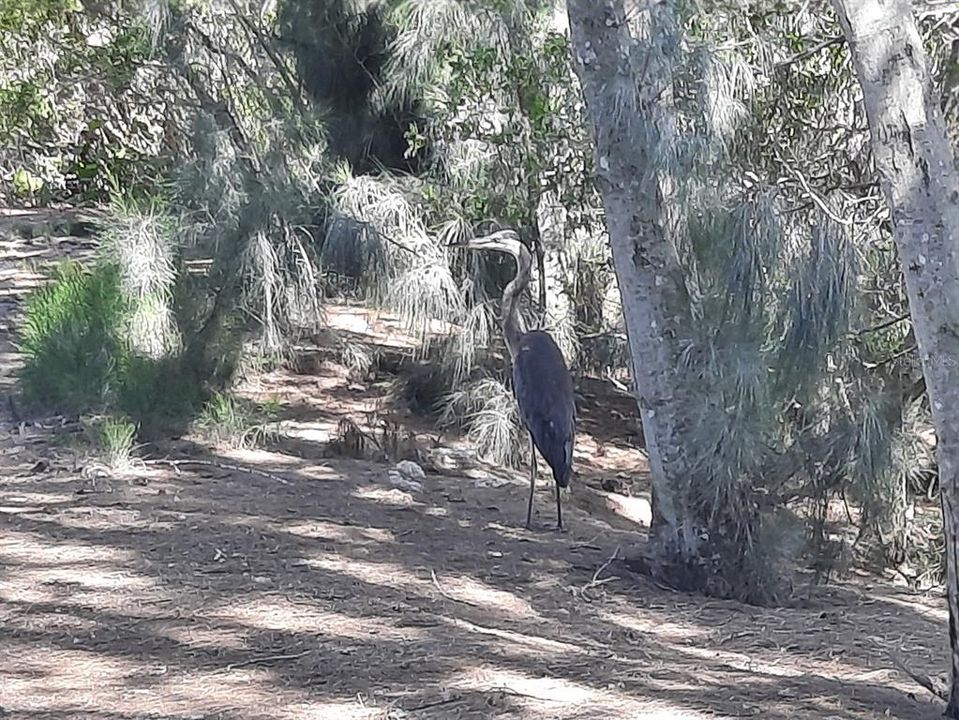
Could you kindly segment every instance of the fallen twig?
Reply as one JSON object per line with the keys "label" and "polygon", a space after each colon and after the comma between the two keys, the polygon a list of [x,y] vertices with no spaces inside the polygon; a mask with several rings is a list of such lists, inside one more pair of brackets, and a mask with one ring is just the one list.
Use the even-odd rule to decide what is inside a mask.
{"label": "fallen twig", "polygon": [[618,557],[621,546],[617,545],[616,549],[606,561],[596,569],[590,581],[580,588],[578,592],[584,599],[589,600],[588,594],[588,590],[618,579],[618,576],[611,576],[603,579],[599,579],[599,575],[611,565]]}
{"label": "fallen twig", "polygon": [[895,666],[906,675],[937,698],[945,702],[949,702],[949,693],[946,688],[937,685],[930,676],[922,675],[909,668],[901,658],[891,650],[886,650],[887,653]]}
{"label": "fallen twig", "polygon": [[311,650],[305,650],[299,653],[284,655],[273,655],[254,658],[236,663],[231,663],[226,666],[227,671],[243,667],[277,661],[297,659],[311,653]]}
{"label": "fallen twig", "polygon": [[438,707],[458,702],[464,699],[464,695],[459,694],[446,698],[427,702],[408,708],[402,708],[404,712],[416,712],[431,708]]}
{"label": "fallen twig", "polygon": [[247,466],[235,465],[218,461],[194,459],[184,459],[180,460],[168,459],[151,459],[143,461],[145,465],[168,465],[178,472],[181,465],[193,465],[210,466],[225,470],[250,474],[259,476],[286,485],[292,485],[291,481],[285,479],[278,475],[251,467]]}
{"label": "fallen twig", "polygon": [[478,607],[477,604],[470,601],[454,597],[447,593],[440,585],[435,571],[431,568],[430,572],[433,584],[439,593],[444,597],[450,600],[468,605],[474,607]]}

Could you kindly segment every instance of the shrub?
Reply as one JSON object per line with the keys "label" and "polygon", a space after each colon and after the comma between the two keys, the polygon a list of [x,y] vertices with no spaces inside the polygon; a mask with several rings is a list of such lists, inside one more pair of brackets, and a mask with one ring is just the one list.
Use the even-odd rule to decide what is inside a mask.
{"label": "shrub", "polygon": [[175,357],[155,359],[134,353],[130,343],[129,320],[135,309],[124,296],[120,274],[115,264],[105,262],[87,270],[73,262],[57,267],[51,282],[34,292],[27,302],[21,344],[25,360],[20,379],[25,400],[30,404],[54,411],[75,414],[86,412],[96,414],[116,408],[131,417],[135,424],[155,427],[158,422],[182,417],[199,403],[201,389],[183,381],[180,359]]}
{"label": "shrub", "polygon": [[120,368],[125,365],[127,352],[123,338],[123,323],[126,309],[117,268],[113,265],[102,265],[89,272],[73,262],[57,267],[52,282],[35,291],[27,302],[21,342],[25,363],[21,373],[21,383],[27,402],[70,413],[105,407],[116,389]]}

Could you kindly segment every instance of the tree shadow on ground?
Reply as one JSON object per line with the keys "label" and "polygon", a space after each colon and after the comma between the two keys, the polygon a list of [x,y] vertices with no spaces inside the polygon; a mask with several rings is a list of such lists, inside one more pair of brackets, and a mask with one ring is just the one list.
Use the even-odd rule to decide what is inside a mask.
{"label": "tree shadow on ground", "polygon": [[[77,495],[84,481],[69,472],[32,476],[26,456],[0,487],[2,613],[7,643],[0,659],[0,705],[16,716],[114,719],[164,715],[235,718],[296,717],[591,717],[709,717],[817,718],[938,717],[938,705],[909,696],[909,685],[887,670],[876,648],[886,643],[912,644],[919,669],[937,669],[945,651],[942,622],[890,593],[842,605],[825,600],[800,610],[759,609],[664,591],[635,576],[611,580],[602,567],[615,549],[635,539],[570,508],[568,533],[524,530],[525,488],[522,483],[485,488],[462,478],[427,475],[419,492],[400,489],[386,481],[387,466],[341,458],[315,462],[268,453],[211,454],[203,447],[180,444],[177,454],[211,464],[152,465],[134,476],[109,478],[109,491]],[[542,527],[552,523],[551,493],[542,488],[536,500]],[[243,464],[273,477],[224,469]]]}

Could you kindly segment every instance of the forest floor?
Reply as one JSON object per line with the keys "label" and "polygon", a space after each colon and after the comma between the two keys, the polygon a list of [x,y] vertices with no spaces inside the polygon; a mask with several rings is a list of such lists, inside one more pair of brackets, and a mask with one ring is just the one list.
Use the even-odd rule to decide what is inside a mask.
{"label": "forest floor", "polygon": [[[344,418],[360,423],[375,410],[389,415],[381,386],[351,382],[345,369],[326,359],[303,370],[271,372],[248,381],[243,392],[280,401],[284,441],[270,450],[235,450],[184,437],[149,454],[184,461],[176,464],[153,462],[121,474],[99,470],[63,444],[57,423],[19,423],[5,406],[0,417],[0,717],[37,720],[201,718],[314,720],[482,718],[805,719],[939,718],[942,706],[895,667],[890,651],[920,674],[941,678],[947,672],[947,616],[942,598],[911,594],[879,578],[860,575],[814,591],[800,608],[765,609],[667,591],[609,560],[637,542],[638,532],[576,499],[564,507],[568,533],[556,533],[551,487],[542,473],[536,504],[539,530],[525,531],[526,473],[481,467],[427,473],[419,488],[390,481],[387,462],[330,456],[329,443]],[[645,463],[631,424],[629,399],[585,381],[579,388],[585,427],[578,455],[581,483],[642,472]],[[12,335],[23,296],[49,261],[90,251],[85,241],[53,236],[26,238],[4,235],[0,217],[0,393],[7,395],[17,361]],[[389,343],[383,323],[356,309],[336,308],[330,324],[357,326]],[[466,446],[410,420],[407,426],[430,452]]]}

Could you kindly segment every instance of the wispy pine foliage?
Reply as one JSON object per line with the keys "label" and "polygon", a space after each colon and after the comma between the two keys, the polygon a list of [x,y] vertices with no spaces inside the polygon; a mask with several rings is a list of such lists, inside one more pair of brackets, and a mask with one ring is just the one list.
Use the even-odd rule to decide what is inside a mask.
{"label": "wispy pine foliage", "polygon": [[173,306],[179,251],[175,220],[169,215],[156,195],[143,200],[115,194],[101,242],[101,253],[119,268],[122,294],[133,309],[127,321],[130,342],[134,351],[152,359],[158,359],[169,356],[180,350],[181,344]]}

